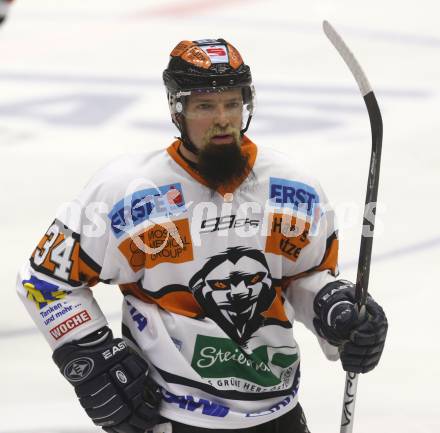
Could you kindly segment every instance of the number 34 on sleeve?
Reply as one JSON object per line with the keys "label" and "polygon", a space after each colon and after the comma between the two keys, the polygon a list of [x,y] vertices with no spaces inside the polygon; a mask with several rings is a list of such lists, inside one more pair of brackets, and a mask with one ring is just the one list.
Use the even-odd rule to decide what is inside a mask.
{"label": "number 34 on sleeve", "polygon": [[30,259],[31,266],[37,271],[75,287],[81,286],[86,283],[90,288],[99,281],[100,266],[95,262],[81,249],[80,242],[80,235],[67,228],[60,221],[55,220],[48,229],[43,237],[35,249]]}

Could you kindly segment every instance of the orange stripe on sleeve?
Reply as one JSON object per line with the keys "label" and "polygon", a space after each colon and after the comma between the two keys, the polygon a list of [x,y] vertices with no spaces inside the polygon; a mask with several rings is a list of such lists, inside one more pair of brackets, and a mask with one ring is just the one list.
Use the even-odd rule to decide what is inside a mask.
{"label": "orange stripe on sleeve", "polygon": [[283,290],[293,281],[311,274],[311,273],[324,271],[329,270],[334,276],[338,275],[338,259],[339,241],[334,233],[328,240],[328,246],[321,262],[319,265],[293,276],[283,278],[282,283]]}
{"label": "orange stripe on sleeve", "polygon": [[202,309],[194,297],[192,293],[181,291],[170,292],[158,298],[154,298],[146,293],[135,283],[131,283],[127,284],[123,284],[119,286],[124,295],[131,295],[145,302],[158,305],[158,306],[167,311],[188,317],[194,318],[195,317],[199,317],[203,315],[203,311]]}

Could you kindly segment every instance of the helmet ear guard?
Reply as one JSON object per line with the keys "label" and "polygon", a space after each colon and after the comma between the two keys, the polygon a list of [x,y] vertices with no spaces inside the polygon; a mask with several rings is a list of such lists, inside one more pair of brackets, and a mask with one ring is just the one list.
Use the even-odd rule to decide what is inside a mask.
{"label": "helmet ear guard", "polygon": [[184,146],[190,151],[194,154],[197,155],[199,152],[198,148],[191,142],[187,133],[183,114],[185,101],[181,101],[176,95],[171,93],[167,89],[167,97],[171,115],[172,121],[179,131],[181,135],[179,138]]}

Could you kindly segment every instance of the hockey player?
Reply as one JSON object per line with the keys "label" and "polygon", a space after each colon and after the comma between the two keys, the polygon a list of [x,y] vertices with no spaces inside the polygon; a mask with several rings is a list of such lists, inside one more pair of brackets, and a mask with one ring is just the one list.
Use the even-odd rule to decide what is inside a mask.
{"label": "hockey player", "polygon": [[[175,47],[163,76],[173,121],[181,135],[167,149],[120,158],[96,174],[74,202],[60,211],[18,276],[18,291],[28,310],[54,351],[52,359],[73,387],[92,422],[112,433],[170,432],[177,433],[227,432],[233,429],[244,432],[299,433],[309,432],[298,398],[300,371],[300,352],[291,330],[295,319],[315,333],[328,358],[341,359],[344,370],[365,373],[377,366],[383,349],[388,324],[381,306],[368,296],[365,317],[360,318],[354,304],[354,284],[337,278],[338,239],[332,210],[318,182],[298,169],[298,160],[256,145],[246,135],[254,110],[254,91],[249,67],[244,63],[238,51],[222,38],[181,42]],[[89,288],[100,282],[119,285],[123,295],[122,339],[114,337]]]}
{"label": "hockey player", "polygon": [[0,26],[3,24],[7,17],[10,5],[11,4],[13,0],[0,0]]}

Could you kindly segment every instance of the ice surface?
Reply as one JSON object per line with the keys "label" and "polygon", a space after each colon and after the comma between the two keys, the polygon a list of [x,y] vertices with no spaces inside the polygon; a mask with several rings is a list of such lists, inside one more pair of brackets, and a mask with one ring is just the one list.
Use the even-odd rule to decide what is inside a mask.
{"label": "ice surface", "polygon": [[[439,190],[440,36],[438,21],[440,7],[435,0],[354,2],[346,0],[300,2],[296,0],[202,2],[195,0],[182,1],[48,0],[14,2],[9,19],[0,30],[0,180],[2,199],[0,219],[2,304],[0,318],[1,356],[0,433],[83,433],[96,431],[74,398],[73,390],[59,374],[51,360],[49,347],[36,331],[15,293],[15,274],[51,221],[58,206],[74,197],[94,171],[118,155],[167,146],[174,134],[160,77],[171,49],[180,40],[222,36],[236,45],[252,68],[259,105],[248,135],[259,144],[293,154],[302,168],[317,175],[338,212],[341,228],[341,270],[344,277],[354,279],[370,147],[368,116],[354,79],[320,29],[322,20],[327,18],[343,36],[362,65],[377,95],[384,119],[384,141],[377,230],[369,289],[386,309],[390,323],[388,343],[379,369],[360,378],[354,432],[439,433],[438,392],[440,385],[438,331],[438,272],[440,261]],[[344,376],[339,364],[326,361],[312,335],[298,324],[295,332],[303,350],[301,400],[313,433],[338,432]],[[121,297],[116,288],[100,286],[94,292],[117,331]]]}

